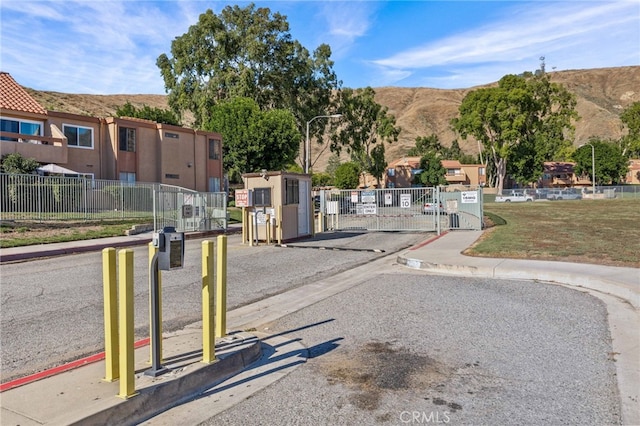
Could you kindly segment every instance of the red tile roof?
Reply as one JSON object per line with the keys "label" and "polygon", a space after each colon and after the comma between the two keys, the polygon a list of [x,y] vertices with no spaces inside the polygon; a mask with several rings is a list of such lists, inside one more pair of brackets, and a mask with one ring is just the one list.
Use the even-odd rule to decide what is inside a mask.
{"label": "red tile roof", "polygon": [[4,72],[0,72],[0,108],[20,112],[25,112],[46,115],[47,113],[45,109],[32,97],[13,79],[9,73]]}

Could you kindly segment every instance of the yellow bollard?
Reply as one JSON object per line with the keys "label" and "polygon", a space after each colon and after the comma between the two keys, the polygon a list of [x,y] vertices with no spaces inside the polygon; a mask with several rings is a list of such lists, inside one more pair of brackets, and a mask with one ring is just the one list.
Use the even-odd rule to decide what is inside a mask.
{"label": "yellow bollard", "polygon": [[[158,335],[162,337],[162,276],[161,271],[158,271],[157,277],[158,283],[158,306],[159,326]],[[152,307],[153,301],[151,297],[152,292],[151,288],[153,284],[151,281],[151,274],[149,273],[149,331],[150,341],[152,341],[151,331],[152,332],[151,324],[153,323],[152,312]],[[149,242],[148,249],[149,271],[150,271],[152,260],[154,255],[159,249]],[[149,360],[149,364],[153,364],[153,345],[149,345],[150,356]],[[162,350],[162,339],[160,339],[159,347],[160,349],[160,362],[163,363]]]}
{"label": "yellow bollard", "polygon": [[203,241],[201,245],[202,250],[202,319],[203,363],[210,363],[215,362],[215,350],[214,319],[214,303],[213,299],[214,291],[213,287],[214,285],[214,245],[213,241]]}
{"label": "yellow bollard", "polygon": [[112,382],[118,379],[119,375],[118,344],[118,316],[117,293],[116,256],[116,250],[113,248],[106,248],[102,250],[103,268],[104,317],[105,360],[105,376],[103,380],[108,382]]}
{"label": "yellow bollard", "polygon": [[226,335],[226,309],[227,303],[226,298],[227,272],[226,268],[227,264],[227,235],[219,235],[217,238],[217,256],[216,279],[216,323],[215,336],[219,338]]}
{"label": "yellow bollard", "polygon": [[119,250],[119,280],[118,284],[119,290],[119,347],[120,357],[119,368],[120,384],[118,397],[127,399],[136,395],[135,388],[134,324],[134,284],[133,251],[129,249]]}
{"label": "yellow bollard", "polygon": [[248,235],[247,222],[248,224],[247,215],[247,209],[246,207],[242,207],[242,244],[246,243],[248,239]]}
{"label": "yellow bollard", "polygon": [[249,224],[248,229],[249,246],[253,247],[254,243],[254,219],[253,215],[249,214],[248,219]]}
{"label": "yellow bollard", "polygon": [[271,242],[271,216],[270,214],[266,214],[265,216],[266,224],[266,243],[268,246]]}
{"label": "yellow bollard", "polygon": [[282,230],[282,205],[278,206],[276,224],[277,228],[278,240],[278,244],[282,244],[283,231]]}

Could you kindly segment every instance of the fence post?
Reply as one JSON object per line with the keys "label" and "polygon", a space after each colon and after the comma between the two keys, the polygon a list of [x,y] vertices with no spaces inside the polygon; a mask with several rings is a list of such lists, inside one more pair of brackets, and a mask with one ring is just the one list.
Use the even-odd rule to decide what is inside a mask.
{"label": "fence post", "polygon": [[226,335],[226,297],[227,275],[226,267],[227,265],[227,235],[219,235],[217,238],[218,242],[217,246],[216,285],[216,329],[215,333],[216,337],[222,337]]}
{"label": "fence post", "polygon": [[103,266],[103,282],[104,304],[104,322],[105,354],[105,376],[104,381],[111,382],[115,381],[119,377],[118,340],[118,316],[117,293],[116,260],[116,250],[113,248],[106,248],[102,250]]}
{"label": "fence post", "polygon": [[120,359],[119,368],[120,384],[118,397],[127,399],[136,395],[135,388],[135,364],[134,341],[134,288],[133,250],[129,249],[124,249],[119,252],[119,327],[120,331],[119,336],[119,343]]}

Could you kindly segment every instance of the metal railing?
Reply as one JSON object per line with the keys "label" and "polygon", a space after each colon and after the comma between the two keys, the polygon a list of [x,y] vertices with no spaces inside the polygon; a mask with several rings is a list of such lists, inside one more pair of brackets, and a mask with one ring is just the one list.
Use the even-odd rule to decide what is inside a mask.
{"label": "metal railing", "polygon": [[[72,221],[127,220],[132,219],[155,224],[153,228],[158,229],[158,225],[175,227],[180,230],[187,231],[217,229],[227,229],[226,193],[200,193],[188,189],[155,183],[132,183],[120,181],[92,179],[81,177],[70,177],[27,175],[0,174],[0,219],[18,221]],[[181,205],[191,203],[195,218],[189,221],[175,220],[181,217]],[[172,197],[176,200],[171,202],[165,201]]]}
{"label": "metal railing", "polygon": [[318,194],[316,209],[321,212],[325,222],[322,229],[339,230],[351,230],[406,231],[417,230],[439,232],[443,229],[482,229],[482,190],[477,187],[454,185],[456,186],[376,189],[356,190],[340,190],[322,191]]}

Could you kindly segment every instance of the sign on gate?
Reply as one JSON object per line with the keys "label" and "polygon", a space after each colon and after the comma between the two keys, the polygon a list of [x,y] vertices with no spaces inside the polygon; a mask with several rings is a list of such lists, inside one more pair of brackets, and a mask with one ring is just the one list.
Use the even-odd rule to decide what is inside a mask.
{"label": "sign on gate", "polygon": [[352,191],[351,194],[351,202],[356,203],[358,203],[358,192],[356,191]]}
{"label": "sign on gate", "polygon": [[407,209],[411,207],[411,194],[401,194],[400,197],[400,206],[401,208],[405,208]]}
{"label": "sign on gate", "polygon": [[375,203],[376,199],[375,195],[375,191],[363,191],[362,194],[362,202],[365,203]]}
{"label": "sign on gate", "polygon": [[384,196],[384,201],[385,205],[391,205],[393,204],[392,199],[392,194],[390,193],[385,193]]}
{"label": "sign on gate", "polygon": [[478,203],[478,192],[476,191],[463,191],[461,194],[461,202],[464,203]]}

